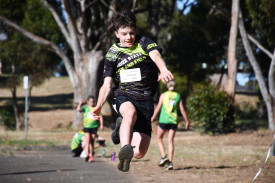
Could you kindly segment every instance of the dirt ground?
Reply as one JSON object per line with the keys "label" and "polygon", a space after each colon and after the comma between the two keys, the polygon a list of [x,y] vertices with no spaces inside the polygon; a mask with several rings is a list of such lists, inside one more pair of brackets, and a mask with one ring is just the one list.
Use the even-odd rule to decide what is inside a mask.
{"label": "dirt ground", "polygon": [[[263,166],[270,145],[273,141],[274,133],[266,129],[248,130],[225,135],[215,136],[202,135],[192,130],[188,131],[184,130],[183,123],[181,123],[175,137],[174,170],[167,171],[157,165],[160,158],[156,138],[156,124],[154,123],[151,143],[147,154],[143,159],[139,160],[132,159],[130,171],[126,174],[136,181],[141,183],[148,182],[152,182],[165,183],[169,182],[204,183],[250,183],[258,171]],[[72,137],[76,130],[70,128],[73,117],[73,110],[69,107],[65,109],[50,107],[45,110],[39,110],[38,107],[28,113],[29,121],[29,139],[59,140],[62,145],[69,145]],[[262,171],[254,182],[261,183],[275,183],[275,157],[271,154]],[[111,132],[111,128],[105,128],[104,132],[99,131],[100,135],[106,138],[107,145],[106,150],[110,152],[115,150],[118,154],[119,147],[112,145],[110,137]],[[47,82],[42,89],[36,89],[33,96],[40,96],[44,91],[46,96],[57,94],[51,90],[52,85]],[[8,138],[12,139],[21,138],[23,134],[16,135],[12,132],[1,132],[0,138]],[[63,93],[68,94],[72,90],[67,86],[59,86],[58,91],[67,90]],[[23,96],[25,92],[19,91],[19,93]],[[109,163],[116,168],[117,164]],[[60,85],[59,81],[53,85]],[[165,146],[167,140],[165,135]]]}
{"label": "dirt ground", "polygon": [[[151,144],[147,154],[142,160],[133,160],[131,164],[131,168],[128,174],[137,182],[151,182],[166,183],[171,181],[176,182],[211,183],[227,183],[231,182],[238,183],[244,183],[251,182],[258,171],[263,165],[265,159],[270,145],[273,140],[273,133],[265,129],[260,129],[256,131],[247,131],[218,136],[214,136],[202,135],[194,131],[185,131],[183,127],[183,122],[176,134],[175,141],[174,171],[166,171],[164,168],[156,166],[160,158],[157,146],[155,124],[154,125]],[[30,133],[42,131],[51,131],[51,129],[61,129],[71,124],[72,114],[72,110],[56,110],[58,111],[32,112],[29,113],[30,123]],[[264,168],[257,178],[254,182],[265,183],[275,183],[275,157],[271,154]],[[105,127],[105,131],[98,133],[106,138],[107,142],[111,143],[110,135],[112,130]],[[73,132],[58,137],[61,141],[62,137],[64,142],[69,142]],[[110,164],[116,168],[116,164]],[[167,140],[165,136],[165,145]],[[50,133],[54,136],[55,133]]]}

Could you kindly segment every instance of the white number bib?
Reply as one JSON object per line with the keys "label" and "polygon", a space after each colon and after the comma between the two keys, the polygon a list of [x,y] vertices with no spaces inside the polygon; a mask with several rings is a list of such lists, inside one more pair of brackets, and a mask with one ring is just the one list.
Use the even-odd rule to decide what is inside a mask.
{"label": "white number bib", "polygon": [[175,106],[173,105],[177,102],[174,100],[169,100],[168,102],[170,106]]}
{"label": "white number bib", "polygon": [[141,75],[140,68],[134,68],[136,69],[131,69],[121,70],[120,73],[120,77],[121,83],[132,82],[137,81],[141,81]]}
{"label": "white number bib", "polygon": [[94,119],[94,116],[89,112],[87,116],[88,119]]}

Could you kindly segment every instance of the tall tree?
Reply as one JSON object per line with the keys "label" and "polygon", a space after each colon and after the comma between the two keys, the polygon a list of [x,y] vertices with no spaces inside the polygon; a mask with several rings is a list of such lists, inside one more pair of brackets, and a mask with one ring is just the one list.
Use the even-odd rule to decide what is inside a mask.
{"label": "tall tree", "polygon": [[239,4],[239,0],[232,0],[231,22],[229,41],[228,52],[228,57],[227,61],[228,65],[228,76],[226,88],[226,92],[228,93],[232,100],[233,101],[234,101],[235,91],[236,86],[237,70],[236,48],[237,37],[238,29],[238,24]]}
{"label": "tall tree", "polygon": [[[17,88],[21,82],[24,74],[29,76],[29,105],[30,103],[32,87],[40,84],[47,78],[51,77],[54,66],[60,61],[55,54],[38,45],[34,45],[18,33],[13,30],[8,28],[5,24],[1,24],[0,27],[8,37],[8,39],[0,42],[0,50],[1,54],[0,56],[3,62],[3,72],[8,74],[8,86],[10,89],[12,96],[12,104],[14,111],[16,122],[16,129],[18,130],[22,128],[24,119],[21,114],[23,111],[22,107],[18,104],[17,97]],[[46,36],[49,32],[53,33],[51,35],[56,37],[56,39],[60,40],[58,35],[59,33],[54,25],[52,20],[50,18],[50,14],[42,10],[40,3],[36,1],[20,1],[20,4],[16,1],[0,1],[0,12],[16,19],[17,23],[28,27],[36,32]],[[39,22],[34,20],[32,14],[34,13],[40,18]],[[17,11],[9,11],[9,6],[15,6]],[[41,26],[42,22],[49,26]]]}
{"label": "tall tree", "polygon": [[[44,7],[50,11],[63,35],[73,54],[72,59],[63,48],[64,45],[57,45],[51,40],[33,33],[19,26],[5,17],[1,15],[0,19],[36,43],[47,46],[51,49],[63,60],[71,82],[74,93],[74,102],[85,101],[88,95],[96,95],[97,91],[99,78],[97,76],[98,69],[103,57],[103,52],[108,44],[108,36],[110,35],[111,27],[110,19],[116,11],[116,0],[107,1],[70,0],[53,1],[45,0],[40,0],[44,5]],[[75,111],[74,118],[73,127],[76,127],[81,121],[81,115]],[[61,3],[59,7],[55,5]],[[58,11],[60,7],[63,11]]]}
{"label": "tall tree", "polygon": [[[221,61],[225,59],[225,53],[228,42],[228,33],[230,25],[228,18],[220,15],[211,9],[213,8],[203,1],[197,1],[190,5],[190,12],[183,15],[181,10],[174,14],[174,18],[170,20],[171,23],[167,32],[165,33],[170,34],[170,40],[166,43],[167,55],[167,62],[174,72],[178,72],[181,76],[185,78],[185,86],[188,86],[183,90],[190,90],[193,83],[205,81],[206,76],[217,71],[220,67]],[[202,69],[202,64],[207,64],[207,69]]]}
{"label": "tall tree", "polygon": [[[59,56],[63,61],[71,82],[74,94],[74,103],[85,100],[88,95],[97,95],[98,88],[101,83],[101,77],[102,73],[97,71],[102,68],[104,55],[110,45],[110,36],[112,32],[111,18],[113,14],[122,9],[131,9],[135,12],[142,12],[147,10],[148,4],[144,7],[144,0],[137,1],[109,0],[40,0],[44,5],[44,6],[52,15],[66,41],[66,44],[57,44],[50,39],[44,37],[16,24],[13,20],[6,17],[0,12],[0,19],[6,24],[20,32],[26,37],[37,43],[45,46],[49,48]],[[75,110],[74,113],[73,127],[76,127],[81,121],[82,116]],[[64,48],[67,44],[72,52],[72,56],[70,56]],[[160,7],[152,7],[156,9]],[[143,8],[136,8],[139,6]]]}
{"label": "tall tree", "polygon": [[[271,130],[275,131],[275,48],[274,48],[273,54],[269,52],[267,48],[266,48],[255,39],[249,35],[246,30],[242,14],[240,11],[239,22],[239,28],[241,35],[246,54],[256,76],[262,96],[266,105],[268,117],[268,125]],[[254,50],[249,41],[249,40],[257,46],[259,50],[263,51],[271,60],[269,66],[267,78],[268,78],[268,83],[265,82],[265,77],[262,70],[263,70],[260,65],[255,56],[255,53],[260,52]],[[271,16],[275,7],[274,3],[269,4],[270,2],[264,1],[260,3],[256,1],[256,2],[262,11],[263,15],[259,15],[256,17],[262,17],[259,19],[265,20],[270,18],[271,22],[274,18],[274,16]],[[260,31],[263,26],[269,28],[265,31],[258,34],[263,34],[263,33],[267,35],[271,34],[267,40],[274,40],[274,29],[271,31],[274,26],[273,24],[266,25],[266,21],[263,21],[260,27]],[[270,42],[269,45],[274,47],[274,42]],[[265,36],[261,35],[262,39]],[[265,15],[265,11],[268,12]],[[248,2],[248,4],[250,3],[252,2]],[[258,21],[254,19],[254,21]],[[253,14],[252,17],[253,19]]]}

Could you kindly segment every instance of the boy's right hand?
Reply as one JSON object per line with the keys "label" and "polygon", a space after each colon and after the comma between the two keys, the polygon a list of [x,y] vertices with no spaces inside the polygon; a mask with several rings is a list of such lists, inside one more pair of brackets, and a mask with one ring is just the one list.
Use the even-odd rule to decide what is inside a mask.
{"label": "boy's right hand", "polygon": [[102,107],[96,106],[91,113],[92,113],[92,114],[94,118],[94,120],[98,120],[102,117],[98,114],[100,114],[101,108]]}
{"label": "boy's right hand", "polygon": [[173,74],[167,69],[166,68],[160,71],[160,75],[158,77],[158,81],[162,81],[165,85],[167,83],[174,78]]}

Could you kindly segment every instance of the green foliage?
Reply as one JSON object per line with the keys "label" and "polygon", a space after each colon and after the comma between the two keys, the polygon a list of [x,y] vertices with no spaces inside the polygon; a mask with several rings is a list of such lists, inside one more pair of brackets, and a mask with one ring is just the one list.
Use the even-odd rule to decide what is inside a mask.
{"label": "green foliage", "polygon": [[256,30],[258,35],[256,36],[261,37],[261,41],[263,41],[263,37],[265,40],[266,38],[269,45],[272,49],[274,47],[275,37],[275,33],[274,35],[275,29],[275,18],[274,20],[275,12],[274,10],[275,6],[275,1],[269,0],[246,0],[246,3],[249,14],[252,20],[252,26],[257,29]]}
{"label": "green foliage", "polygon": [[[188,77],[189,82],[200,82],[204,80],[207,74],[217,72],[221,60],[225,58],[226,48],[228,44],[228,39],[230,23],[230,19],[216,14],[210,14],[210,9],[213,7],[206,6],[205,3],[197,2],[191,9],[187,15],[179,14],[175,14],[169,25],[169,30],[166,34],[170,34],[170,39],[166,45],[167,55],[170,55],[165,60],[167,61],[167,65],[171,67],[173,71],[178,72]],[[207,63],[207,69],[202,69],[202,63]]]}
{"label": "green foliage", "polygon": [[235,114],[233,105],[231,103],[230,97],[224,91],[220,91],[217,87],[210,85],[209,86],[203,85],[198,85],[195,89],[193,93],[188,97],[187,102],[187,109],[189,118],[193,121],[195,121],[195,126],[198,130],[211,135],[215,135],[222,134],[233,131],[235,126],[235,120],[236,116]]}
{"label": "green foliage", "polygon": [[[3,72],[10,75],[9,83],[8,87],[13,88],[21,84],[21,82],[23,75],[28,75],[30,86],[36,86],[40,84],[52,75],[53,71],[58,63],[60,62],[60,58],[46,47],[34,43],[13,29],[12,29],[5,24],[0,24],[0,28],[7,34],[8,40],[4,41],[0,41],[0,58],[3,64]],[[43,6],[42,2],[34,0],[22,1],[8,1],[8,2],[0,0],[0,6],[1,14],[12,20],[16,20],[15,22],[27,30],[45,38],[57,44],[64,42],[64,39],[61,33],[50,12]],[[11,7],[17,7],[15,12]]]}
{"label": "green foliage", "polygon": [[5,127],[7,129],[11,130],[15,130],[16,125],[16,121],[13,109],[10,107],[6,108],[4,108],[0,109],[0,125]]}

